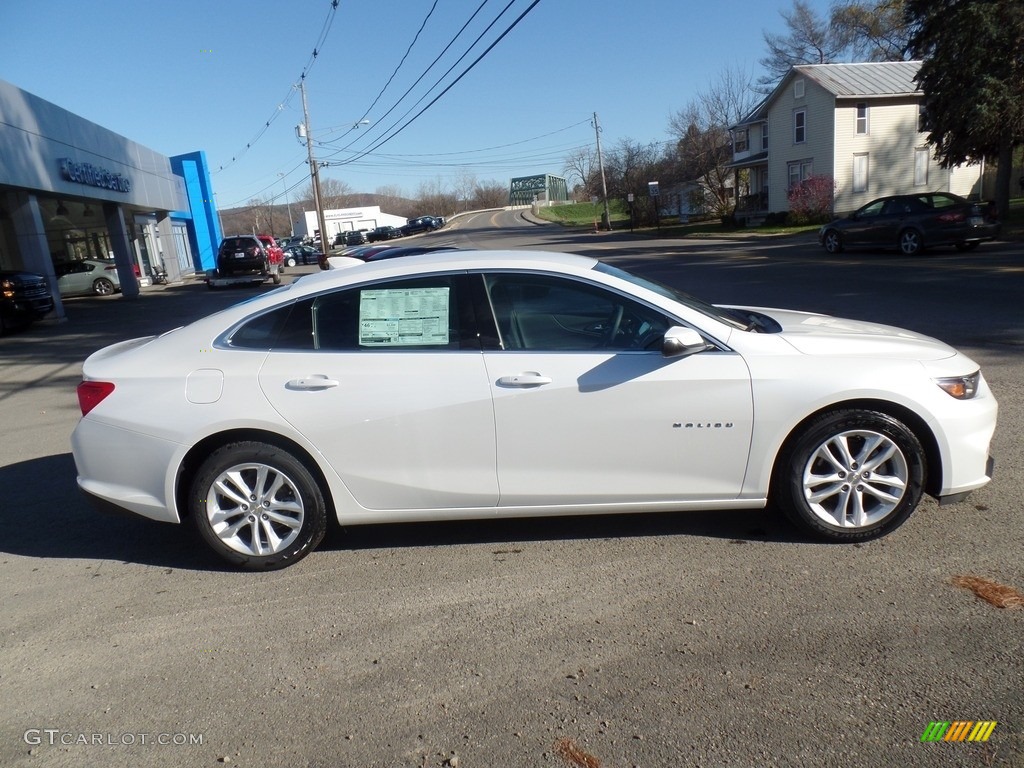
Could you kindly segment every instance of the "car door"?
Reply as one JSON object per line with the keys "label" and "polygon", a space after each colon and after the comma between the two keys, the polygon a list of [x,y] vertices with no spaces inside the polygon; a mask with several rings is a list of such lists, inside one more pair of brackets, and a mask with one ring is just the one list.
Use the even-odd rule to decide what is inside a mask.
{"label": "car door", "polygon": [[73,261],[59,265],[57,269],[58,275],[57,285],[61,295],[71,296],[92,292],[92,275],[93,265],[83,261]]}
{"label": "car door", "polygon": [[497,501],[494,417],[490,391],[472,316],[462,298],[466,275],[409,279],[331,292],[296,304],[276,337],[259,375],[262,391],[278,413],[320,451],[362,507],[375,510],[433,510],[447,508],[494,507]]}
{"label": "car door", "polygon": [[500,506],[603,504],[734,499],[740,492],[748,457],[752,424],[752,399],[748,368],[740,356],[722,348],[681,358],[665,358],[659,348],[664,332],[677,322],[660,311],[602,287],[559,276],[500,273],[487,275],[485,281],[502,348],[485,352],[484,357],[494,401]]}
{"label": "car door", "polygon": [[[890,201],[887,199],[880,199],[867,204],[853,214],[847,221],[847,226],[843,229],[842,238],[846,245],[877,245],[888,241],[883,238],[889,237],[885,232],[886,220],[883,212]],[[895,232],[891,239],[895,241]]]}

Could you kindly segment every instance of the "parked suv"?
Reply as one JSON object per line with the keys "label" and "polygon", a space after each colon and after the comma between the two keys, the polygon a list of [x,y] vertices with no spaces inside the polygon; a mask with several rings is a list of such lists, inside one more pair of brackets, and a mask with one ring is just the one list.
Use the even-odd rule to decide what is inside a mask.
{"label": "parked suv", "polygon": [[378,226],[367,233],[367,241],[372,242],[385,241],[401,237],[401,231],[395,226]]}
{"label": "parked suv", "polygon": [[[232,277],[238,275],[260,274],[269,276],[271,262],[270,253],[262,240],[256,236],[247,235],[227,237],[221,243],[218,251],[217,264],[218,272],[221,277]],[[274,239],[268,238],[272,244]]]}
{"label": "parked suv", "polygon": [[434,217],[430,216],[422,216],[414,219],[409,219],[406,225],[401,228],[403,235],[408,235],[432,231],[438,228],[438,224]]}
{"label": "parked suv", "polygon": [[37,274],[21,271],[0,271],[0,334],[18,326],[26,326],[41,318],[53,310],[54,301],[45,278]]}

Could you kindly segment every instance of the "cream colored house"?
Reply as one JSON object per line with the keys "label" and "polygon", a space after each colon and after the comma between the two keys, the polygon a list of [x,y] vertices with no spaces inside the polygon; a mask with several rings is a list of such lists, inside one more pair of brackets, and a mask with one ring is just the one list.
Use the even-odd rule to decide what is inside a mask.
{"label": "cream colored house", "polygon": [[788,211],[787,192],[811,176],[831,176],[835,183],[834,213],[843,215],[878,197],[920,191],[946,191],[966,197],[979,194],[982,167],[974,164],[944,170],[935,160],[925,132],[920,131],[922,94],[914,80],[920,66],[919,61],[794,66],[770,94],[746,118],[732,128],[734,168],[739,179],[746,170],[746,190],[738,199],[737,217],[753,222],[770,212]]}

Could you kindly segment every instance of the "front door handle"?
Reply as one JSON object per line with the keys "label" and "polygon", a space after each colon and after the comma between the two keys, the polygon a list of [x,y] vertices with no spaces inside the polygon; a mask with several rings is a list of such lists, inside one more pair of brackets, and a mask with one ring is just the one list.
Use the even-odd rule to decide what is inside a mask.
{"label": "front door handle", "polygon": [[303,378],[290,380],[285,385],[287,389],[305,391],[318,391],[339,386],[340,382],[337,380],[330,379],[323,375],[313,375]]}
{"label": "front door handle", "polygon": [[552,383],[552,379],[537,372],[528,371],[521,373],[500,377],[497,382],[499,386],[512,387],[534,387]]}

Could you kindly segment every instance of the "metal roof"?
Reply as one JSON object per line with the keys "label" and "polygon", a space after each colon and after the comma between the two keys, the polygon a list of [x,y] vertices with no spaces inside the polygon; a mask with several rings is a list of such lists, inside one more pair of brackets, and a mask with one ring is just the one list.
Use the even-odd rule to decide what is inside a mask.
{"label": "metal roof", "polygon": [[921,66],[921,61],[900,61],[892,62],[847,63],[815,65],[798,65],[792,69],[813,80],[838,98],[851,97],[874,97],[919,95],[921,91],[914,79]]}

